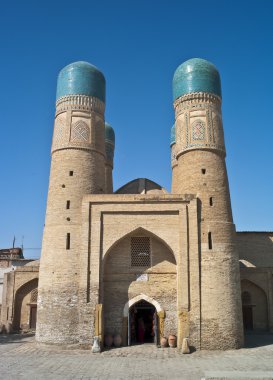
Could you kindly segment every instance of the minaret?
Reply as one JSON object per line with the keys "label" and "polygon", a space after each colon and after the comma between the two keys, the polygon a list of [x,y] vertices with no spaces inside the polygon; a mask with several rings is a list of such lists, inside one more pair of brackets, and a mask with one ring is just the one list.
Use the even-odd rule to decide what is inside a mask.
{"label": "minaret", "polygon": [[86,62],[74,62],[60,71],[58,78],[55,122],[52,146],[52,154],[46,216],[43,239],[39,279],[39,290],[37,324],[36,338],[39,342],[54,343],[76,343],[78,339],[79,311],[78,302],[78,294],[79,260],[81,228],[81,207],[83,195],[90,194],[105,193],[105,124],[104,120],[105,98],[105,79],[102,73],[94,66]]}
{"label": "minaret", "polygon": [[176,172],[178,166],[176,156],[176,133],[175,124],[174,124],[171,129],[170,148],[171,146],[171,158],[172,176],[172,193],[176,187],[176,184],[173,182],[176,180],[177,176]]}
{"label": "minaret", "polygon": [[112,177],[113,165],[114,154],[115,144],[115,135],[114,130],[111,126],[111,125],[106,122],[105,125],[105,149],[106,153],[105,170],[105,194],[109,194],[113,193],[113,175]]}
{"label": "minaret", "polygon": [[186,194],[195,194],[199,200],[199,211],[200,251],[195,254],[199,255],[200,265],[200,288],[192,290],[189,296],[190,304],[194,304],[196,298],[200,304],[197,317],[194,310],[189,309],[190,331],[194,336],[194,329],[198,330],[200,335],[200,349],[229,349],[241,347],[243,343],[242,315],[240,291],[239,262],[235,241],[235,227],[233,223],[228,180],[225,161],[226,154],[222,122],[221,103],[221,86],[219,73],[213,64],[203,59],[195,58],[187,61],[180,65],[174,73],[173,82],[173,91],[175,115],[177,168],[173,171],[173,193]]}

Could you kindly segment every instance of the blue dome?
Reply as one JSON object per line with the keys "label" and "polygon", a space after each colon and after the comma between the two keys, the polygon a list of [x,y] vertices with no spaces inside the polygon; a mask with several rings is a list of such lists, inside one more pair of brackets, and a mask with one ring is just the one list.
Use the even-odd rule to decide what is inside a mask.
{"label": "blue dome", "polygon": [[181,96],[191,93],[200,92],[206,92],[214,94],[221,97],[221,85],[220,76],[218,71],[214,65],[208,61],[200,58],[193,58],[181,64],[176,70],[174,74],[173,81],[173,99],[175,100]]}
{"label": "blue dome", "polygon": [[96,67],[92,65],[87,62],[80,61],[72,63],[65,67],[61,70],[58,76],[57,87],[57,94],[56,98],[57,100],[62,97],[68,95],[80,95],[93,96],[99,99],[105,103],[105,79],[103,74]]}
{"label": "blue dome", "polygon": [[113,160],[114,155],[115,141],[115,135],[114,130],[109,123],[105,122],[105,144],[106,156],[108,160]]}
{"label": "blue dome", "polygon": [[175,124],[174,124],[171,129],[171,133],[170,144],[171,146],[176,143],[176,131]]}

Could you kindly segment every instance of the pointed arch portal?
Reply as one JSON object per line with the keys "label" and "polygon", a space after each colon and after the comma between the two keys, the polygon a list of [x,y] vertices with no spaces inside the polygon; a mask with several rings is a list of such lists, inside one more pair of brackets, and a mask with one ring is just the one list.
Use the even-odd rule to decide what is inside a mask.
{"label": "pointed arch portal", "polygon": [[161,334],[160,329],[163,325],[163,318],[165,317],[165,313],[163,309],[159,303],[151,297],[144,294],[141,294],[127,301],[123,310],[123,314],[125,325],[127,325],[127,332],[124,328],[123,335],[123,341],[126,342],[127,341],[128,346],[138,343],[140,344],[145,343],[153,343],[158,344],[159,338]]}
{"label": "pointed arch portal", "polygon": [[157,312],[163,311],[163,309],[157,301],[150,297],[144,294],[141,294],[129,300],[125,305],[123,311],[123,315],[124,317],[128,317],[130,307],[142,300],[146,301],[150,304],[154,306]]}
{"label": "pointed arch portal", "polygon": [[[122,335],[123,345],[138,343],[157,343],[164,332],[164,325],[175,330],[177,322],[176,310],[177,270],[175,257],[168,244],[159,237],[144,228],[137,228],[129,234],[125,235],[114,244],[104,257],[103,270],[103,292],[102,296],[104,307],[103,317],[105,334],[113,335],[118,334]],[[143,255],[149,255],[149,263],[141,259]],[[160,297],[159,287],[164,288],[164,297]],[[143,323],[144,337],[141,337],[141,327]],[[137,256],[138,262],[133,261]],[[165,322],[165,314],[167,317]]]}
{"label": "pointed arch portal", "polygon": [[259,286],[252,281],[246,279],[241,280],[241,285],[242,295],[241,293],[242,301],[242,305],[243,319],[244,327],[245,331],[254,330],[262,330],[266,331],[268,328],[268,306],[267,297],[265,291]]}

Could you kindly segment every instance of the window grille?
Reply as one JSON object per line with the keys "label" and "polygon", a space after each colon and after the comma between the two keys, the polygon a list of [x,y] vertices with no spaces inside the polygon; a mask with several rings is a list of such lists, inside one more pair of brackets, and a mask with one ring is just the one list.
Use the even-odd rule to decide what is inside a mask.
{"label": "window grille", "polygon": [[150,267],[151,265],[150,243],[150,238],[148,237],[132,237],[131,240],[131,266],[142,267]]}
{"label": "window grille", "polygon": [[37,303],[38,290],[37,288],[31,291],[31,297],[30,302],[33,303]]}

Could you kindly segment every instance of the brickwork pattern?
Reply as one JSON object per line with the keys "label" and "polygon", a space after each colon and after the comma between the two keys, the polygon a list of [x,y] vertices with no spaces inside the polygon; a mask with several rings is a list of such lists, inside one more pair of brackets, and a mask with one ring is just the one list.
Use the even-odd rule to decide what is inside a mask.
{"label": "brickwork pattern", "polygon": [[194,94],[188,94],[177,99],[174,103],[176,122],[175,121],[176,129],[176,157],[178,158],[183,152],[195,149],[213,149],[217,150],[219,154],[225,155],[225,148],[221,114],[221,99],[213,95],[204,93],[198,93]]}
{"label": "brickwork pattern", "polygon": [[[236,249],[235,228],[233,224],[228,181],[225,162],[225,151],[221,118],[221,99],[215,96],[203,93],[186,95],[176,100],[174,104],[176,119],[176,139],[177,151],[176,156],[178,165],[173,175],[173,181],[172,192],[179,194],[196,194],[198,199],[199,247],[200,276],[199,285],[193,290],[200,295],[200,322],[191,323],[192,318],[197,315],[195,311],[190,311],[189,329],[194,331],[200,324],[200,347],[204,349],[224,349],[240,347],[243,343],[243,337],[241,313],[241,302],[238,254]],[[198,134],[199,139],[197,144],[195,129],[197,125],[203,127],[203,132]],[[191,139],[195,136],[196,143]]]}
{"label": "brickwork pattern", "polygon": [[[177,334],[177,309],[176,262],[170,250],[155,238],[151,238],[151,266],[147,269],[139,267],[132,267],[130,255],[131,235],[125,238],[108,253],[104,269],[103,285],[104,293],[103,303],[105,306],[105,333],[122,333],[123,310],[127,301],[141,294],[145,294],[157,301],[166,313],[165,324],[164,323],[166,337],[171,333]],[[143,273],[147,273],[147,281],[137,281],[137,276]],[[142,232],[142,237],[148,237],[149,235]]]}
{"label": "brickwork pattern", "polygon": [[81,207],[83,194],[100,193],[105,193],[105,158],[104,107],[99,100],[80,95],[78,96],[70,96],[59,99],[56,106],[56,117],[52,147],[52,156],[45,225],[42,248],[38,303],[37,328],[36,339],[41,342],[54,343],[75,343],[79,341],[79,291],[78,287],[80,244],[81,246]]}

